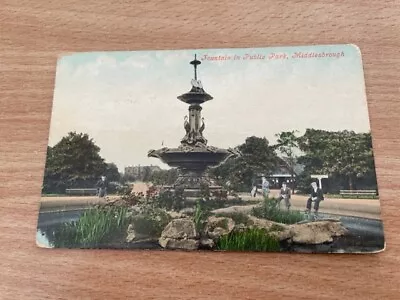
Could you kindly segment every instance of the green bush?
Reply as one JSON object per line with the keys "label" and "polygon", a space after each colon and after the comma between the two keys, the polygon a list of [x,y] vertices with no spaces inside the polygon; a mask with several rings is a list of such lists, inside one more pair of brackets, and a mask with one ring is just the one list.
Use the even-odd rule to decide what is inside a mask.
{"label": "green bush", "polygon": [[154,197],[152,200],[158,207],[163,208],[167,210],[173,210],[178,211],[184,207],[185,198],[183,194],[183,189],[175,189],[175,191],[171,191],[167,190],[159,193],[159,195]]}
{"label": "green bush", "polygon": [[150,215],[138,215],[133,218],[133,220],[134,228],[135,232],[153,237],[158,237],[160,236],[162,231],[168,223],[167,219],[166,218],[162,219],[157,219]]}
{"label": "green bush", "polygon": [[165,210],[156,206],[155,203],[150,201],[151,202],[144,202],[141,204],[140,211],[138,214],[132,217],[132,221],[134,226],[135,231],[139,233],[154,237],[156,236],[160,236],[162,231],[165,227],[171,220],[171,216],[167,214]]}
{"label": "green bush", "polygon": [[121,199],[125,201],[127,205],[132,206],[136,205],[137,204],[142,200],[144,196],[143,193],[133,193],[132,191],[132,187],[128,185],[124,185],[124,186],[118,188],[117,193],[121,198]]}
{"label": "green bush", "polygon": [[218,240],[217,245],[217,250],[243,251],[280,251],[280,245],[278,239],[274,237],[269,235],[264,229],[253,228],[242,232],[233,232],[228,235],[222,237]]}
{"label": "green bush", "polygon": [[127,214],[127,208],[123,207],[109,207],[105,208],[92,208],[84,212],[78,220],[74,222],[63,224],[54,234],[54,247],[95,247],[103,243],[108,242],[115,237],[124,234],[129,221]]}
{"label": "green bush", "polygon": [[275,222],[287,224],[293,224],[301,221],[305,219],[305,217],[302,213],[298,211],[286,210],[281,210],[279,206],[279,199],[265,199],[261,207],[257,207],[253,208],[252,213],[255,217],[267,219]]}

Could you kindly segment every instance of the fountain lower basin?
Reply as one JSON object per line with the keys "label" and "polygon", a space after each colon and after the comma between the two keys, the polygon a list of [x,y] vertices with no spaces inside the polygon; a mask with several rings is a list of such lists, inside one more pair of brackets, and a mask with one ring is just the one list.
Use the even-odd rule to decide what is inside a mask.
{"label": "fountain lower basin", "polygon": [[222,189],[222,187],[215,184],[213,180],[207,175],[207,169],[211,167],[215,167],[226,161],[229,157],[235,157],[239,155],[238,151],[231,149],[223,149],[210,146],[200,145],[202,146],[181,146],[177,148],[164,148],[157,150],[150,150],[148,153],[148,157],[153,157],[158,158],[165,163],[172,167],[178,168],[179,172],[179,177],[171,188],[175,188],[180,187],[184,189],[184,194],[187,196],[194,197],[199,196],[203,184],[207,186],[211,191],[217,191]]}
{"label": "fountain lower basin", "polygon": [[158,158],[163,162],[167,164],[171,167],[176,167],[180,169],[195,170],[204,171],[209,167],[213,167],[217,166],[226,160],[234,154],[232,150],[219,149],[217,148],[213,149],[210,147],[204,148],[198,147],[194,147],[189,149],[181,148],[164,148],[157,150],[150,150],[148,154],[149,157],[154,157]]}

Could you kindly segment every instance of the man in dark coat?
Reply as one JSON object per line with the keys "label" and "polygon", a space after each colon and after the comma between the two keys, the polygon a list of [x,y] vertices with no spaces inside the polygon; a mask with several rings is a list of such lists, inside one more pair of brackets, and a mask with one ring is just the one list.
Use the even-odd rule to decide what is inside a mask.
{"label": "man in dark coat", "polygon": [[96,186],[98,190],[98,196],[101,197],[105,197],[107,192],[107,184],[106,177],[104,176],[102,176],[100,180],[97,182]]}
{"label": "man in dark coat", "polygon": [[312,202],[314,202],[314,208],[316,216],[318,214],[319,206],[320,202],[324,200],[324,198],[322,190],[318,187],[316,182],[312,182],[311,185],[311,191],[310,196],[307,201],[306,209],[306,213],[310,213]]}
{"label": "man in dark coat", "polygon": [[253,179],[252,182],[252,187],[251,192],[250,192],[252,197],[256,197],[257,193],[257,181],[254,177]]}

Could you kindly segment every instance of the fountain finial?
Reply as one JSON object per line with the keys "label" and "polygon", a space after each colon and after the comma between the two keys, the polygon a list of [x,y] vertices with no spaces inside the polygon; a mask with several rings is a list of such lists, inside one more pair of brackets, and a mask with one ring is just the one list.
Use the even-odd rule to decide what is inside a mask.
{"label": "fountain finial", "polygon": [[192,89],[187,93],[181,95],[177,97],[181,101],[191,105],[193,104],[197,104],[198,105],[213,99],[213,97],[205,92],[203,87],[201,81],[197,79],[197,66],[201,64],[201,62],[197,59],[197,55],[195,54],[194,56],[194,60],[190,61],[190,62],[194,67],[194,79],[191,80]]}
{"label": "fountain finial", "polygon": [[194,65],[194,79],[197,80],[197,65],[201,64],[202,63],[198,60],[197,60],[196,56],[198,55],[195,54],[194,60],[189,63],[193,65]]}

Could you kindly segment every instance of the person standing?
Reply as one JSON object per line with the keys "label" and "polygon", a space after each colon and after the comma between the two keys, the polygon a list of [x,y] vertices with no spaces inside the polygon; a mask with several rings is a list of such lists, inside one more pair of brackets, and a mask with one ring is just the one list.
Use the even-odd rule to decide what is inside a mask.
{"label": "person standing", "polygon": [[310,213],[311,209],[312,202],[314,202],[314,207],[315,215],[318,215],[318,213],[320,202],[324,200],[323,191],[318,187],[316,182],[312,182],[311,185],[311,191],[310,196],[307,201],[306,209],[306,213]]}
{"label": "person standing", "polygon": [[252,197],[256,197],[257,193],[257,183],[256,179],[253,179],[252,183],[252,187],[251,192],[250,191]]}
{"label": "person standing", "polygon": [[268,197],[269,193],[269,187],[270,185],[268,181],[265,177],[262,177],[262,185],[263,195],[264,197]]}
{"label": "person standing", "polygon": [[107,183],[106,178],[105,176],[101,176],[101,179],[97,182],[96,186],[98,190],[98,196],[101,198],[106,196],[107,192]]}
{"label": "person standing", "polygon": [[287,187],[287,186],[286,182],[283,182],[280,190],[279,199],[279,204],[282,199],[285,201],[285,205],[288,211],[290,208],[291,204],[290,200],[291,196],[291,189]]}
{"label": "person standing", "polygon": [[232,191],[231,190],[231,183],[229,179],[225,184],[228,196],[229,195],[230,195]]}

